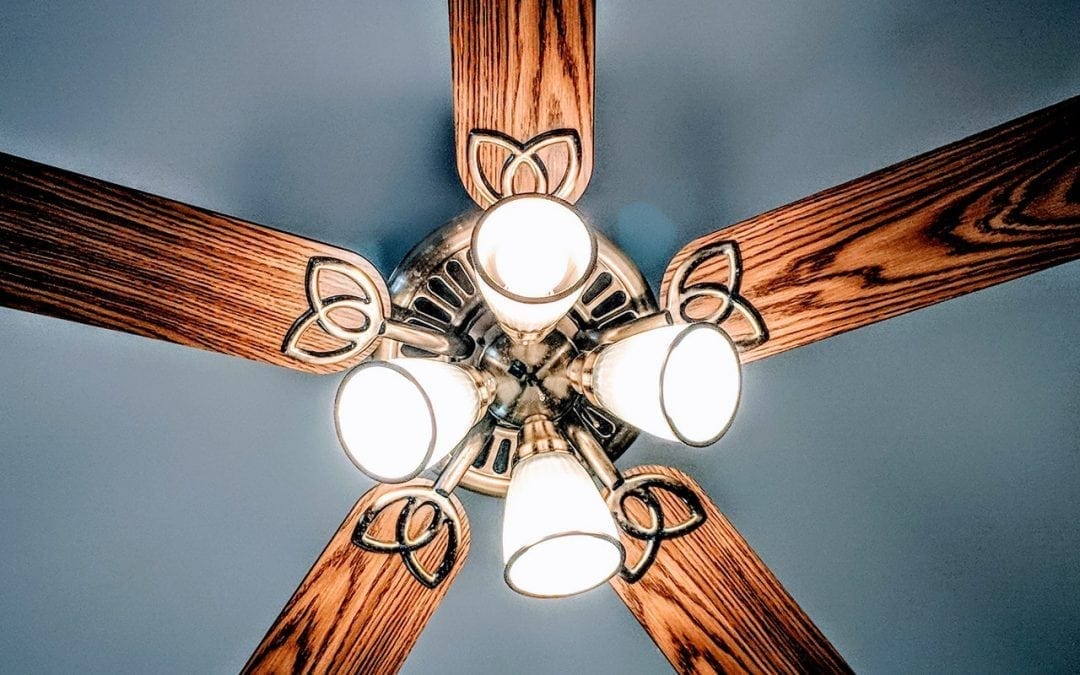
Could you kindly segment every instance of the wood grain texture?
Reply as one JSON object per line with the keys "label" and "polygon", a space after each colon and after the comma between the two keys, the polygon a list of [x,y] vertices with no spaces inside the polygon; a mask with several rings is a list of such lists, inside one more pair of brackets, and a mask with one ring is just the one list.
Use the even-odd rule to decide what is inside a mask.
{"label": "wood grain texture", "polygon": [[[765,344],[743,354],[744,361],[751,361],[1031,273],[1080,257],[1080,96],[693,241],[675,256],[664,277],[665,292],[676,268],[695,251],[717,241],[737,241],[743,257],[742,295],[761,312],[771,337]],[[689,277],[689,283],[726,280],[726,263],[705,264]]]}
{"label": "wood grain texture", "polygon": [[[439,586],[431,590],[412,577],[399,555],[367,552],[354,545],[350,540],[359,518],[378,496],[399,486],[380,485],[364,495],[349,514],[274,623],[245,667],[243,673],[360,673],[374,675],[397,672],[459,571],[468,553],[470,539],[468,522],[456,497],[450,498],[462,517],[457,562]],[[444,531],[430,546],[445,546],[446,536]],[[431,481],[419,480],[409,484],[431,485]]]}
{"label": "wood grain texture", "polygon": [[[617,576],[610,584],[679,673],[815,673],[851,672],[842,658],[733,527],[689,476],[670,467],[642,466],[626,471],[626,476],[657,472],[687,485],[699,496],[706,512],[706,522],[685,536],[663,541],[655,561],[639,582],[630,585]],[[639,540],[623,536],[629,559],[637,559],[644,545]],[[659,490],[658,497],[667,512],[681,508],[672,494]]]}
{"label": "wood grain texture", "polygon": [[[0,153],[0,305],[312,372],[335,372],[355,364],[362,356],[332,365],[313,365],[299,362],[281,353],[283,339],[295,319],[307,309],[305,274],[309,258],[321,256],[337,257],[379,277],[368,261],[348,251],[134,190]],[[355,292],[343,279],[325,279],[326,294]],[[310,344],[323,349],[341,345],[327,338]]]}
{"label": "wood grain texture", "polygon": [[[451,52],[457,168],[467,193],[481,205],[486,207],[470,175],[467,157],[468,134],[474,129],[498,131],[523,142],[543,133],[559,129],[575,129],[580,136],[582,161],[576,187],[568,201],[575,201],[587,186],[593,165],[594,30],[594,0],[449,0]],[[562,176],[566,169],[566,155],[540,153],[552,176]],[[503,157],[494,152],[481,155],[486,176],[497,176]]]}

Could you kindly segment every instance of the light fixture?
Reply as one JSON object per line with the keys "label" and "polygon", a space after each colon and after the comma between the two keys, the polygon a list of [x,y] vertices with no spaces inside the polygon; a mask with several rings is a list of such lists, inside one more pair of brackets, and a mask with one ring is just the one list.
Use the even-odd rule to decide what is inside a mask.
{"label": "light fixture", "polygon": [[615,521],[589,474],[547,417],[537,415],[526,420],[506,499],[503,529],[504,578],[510,587],[523,594],[536,597],[560,597],[580,593],[605,582],[619,571],[625,556]]}
{"label": "light fixture", "polygon": [[667,325],[638,332],[578,357],[570,368],[570,376],[576,388],[594,403],[610,410],[622,419],[651,434],[697,447],[708,446],[717,441],[728,428],[737,409],[741,387],[740,361],[734,343],[722,329],[710,323],[693,323],[688,325]]}
{"label": "light fixture", "polygon": [[470,252],[470,260],[476,272],[478,285],[487,305],[506,332],[519,342],[527,344],[542,340],[577,301],[583,292],[585,283],[596,265],[597,247],[594,235],[574,209],[554,197],[528,194],[511,197],[497,203],[484,213],[473,230]]}
{"label": "light fixture", "polygon": [[348,456],[361,471],[382,482],[393,483],[408,481],[446,457],[484,413],[492,398],[494,385],[491,379],[473,368],[423,359],[405,358],[386,361],[369,361],[355,368],[343,380],[338,391],[335,408],[335,420],[339,438]]}
{"label": "light fixture", "polygon": [[[760,345],[768,334],[755,309],[739,292],[741,261],[734,242],[723,242],[685,259],[669,281],[663,309],[631,260],[603,236],[592,231],[562,197],[574,191],[571,178],[553,179],[537,152],[578,146],[570,131],[519,144],[478,135],[470,161],[476,160],[485,141],[508,153],[501,177],[486,179],[477,165],[469,167],[474,179],[489,188],[492,203],[486,211],[454,220],[417,245],[386,285],[369,269],[351,268],[345,261],[318,259],[307,275],[308,309],[294,324],[284,348],[317,364],[367,351],[374,355],[342,381],[335,408],[338,433],[348,455],[365,473],[383,482],[411,482],[383,494],[359,521],[351,541],[365,550],[399,555],[417,581],[430,588],[438,586],[456,561],[465,521],[449,494],[459,486],[506,499],[502,536],[505,581],[514,591],[534,597],[562,597],[586,591],[617,575],[631,584],[646,574],[664,541],[687,534],[704,522],[706,512],[691,489],[662,472],[638,471],[624,478],[613,462],[642,431],[699,448],[716,442],[729,427],[738,404],[741,382],[738,349]],[[696,284],[689,281],[701,265],[728,267],[728,284]],[[513,194],[517,171],[525,169],[547,194]],[[336,325],[335,313],[342,308],[365,314],[367,321],[355,329]],[[743,334],[734,340],[719,326],[737,315]],[[333,272],[357,285],[318,288]],[[417,476],[450,457],[433,483]],[[395,524],[388,539],[373,532],[379,519]]]}

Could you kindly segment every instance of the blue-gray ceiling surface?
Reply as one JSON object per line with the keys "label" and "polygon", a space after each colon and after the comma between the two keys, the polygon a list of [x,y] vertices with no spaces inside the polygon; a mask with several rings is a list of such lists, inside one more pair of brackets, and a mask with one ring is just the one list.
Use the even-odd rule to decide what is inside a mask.
{"label": "blue-gray ceiling surface", "polygon": [[[747,368],[744,402],[730,435],[706,451],[641,440],[622,463],[670,462],[694,474],[856,670],[867,672],[1077,672],[1080,663],[1080,268],[1073,263],[760,362]],[[13,311],[0,309],[0,671],[15,673],[193,673],[237,671],[368,481],[354,470],[337,445],[329,413],[338,377],[321,378]],[[446,7],[440,2],[64,2],[5,0],[0,4],[0,149],[355,249],[389,272],[413,242],[467,206],[452,165]],[[705,232],[1080,93],[1080,2],[795,1],[653,3],[601,0],[597,20],[597,169],[581,208],[638,260],[654,283],[680,244]],[[500,581],[500,501],[465,495],[474,535],[471,558],[405,665],[405,673],[665,673],[667,663],[608,588],[560,602],[517,597]]]}

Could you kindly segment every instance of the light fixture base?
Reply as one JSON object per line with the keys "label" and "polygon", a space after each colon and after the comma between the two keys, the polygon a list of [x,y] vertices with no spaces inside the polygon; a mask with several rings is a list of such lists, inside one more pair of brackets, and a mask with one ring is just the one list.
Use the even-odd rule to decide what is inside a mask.
{"label": "light fixture base", "polygon": [[[613,461],[637,438],[637,431],[590,403],[572,388],[566,371],[576,355],[595,346],[597,337],[603,331],[659,311],[653,293],[632,261],[603,235],[597,233],[598,261],[580,300],[544,341],[525,346],[513,342],[502,331],[482,301],[468,254],[473,229],[482,211],[474,210],[461,215],[429,235],[407,255],[388,281],[396,320],[428,328],[472,344],[472,353],[461,360],[495,377],[496,397],[487,414],[492,424],[480,424],[469,433],[485,437],[467,439],[471,443],[482,442],[482,449],[459,483],[467,489],[493,496],[505,496],[516,454],[518,433],[526,418],[541,413],[560,425],[574,423],[587,429]],[[376,358],[416,357],[445,358],[390,339],[383,339],[376,353]]]}

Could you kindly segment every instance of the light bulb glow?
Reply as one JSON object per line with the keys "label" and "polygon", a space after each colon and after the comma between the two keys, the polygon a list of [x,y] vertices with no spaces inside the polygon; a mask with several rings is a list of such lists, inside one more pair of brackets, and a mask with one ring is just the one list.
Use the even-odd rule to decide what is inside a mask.
{"label": "light bulb glow", "polygon": [[741,373],[738,353],[731,339],[717,326],[706,322],[687,325],[664,326],[633,335],[605,347],[599,354],[593,369],[592,384],[596,398],[601,405],[625,421],[653,435],[699,447],[710,445],[719,439],[730,425],[737,408],[741,389]]}
{"label": "light bulb glow", "polygon": [[510,238],[507,243],[487,255],[483,264],[492,271],[492,277],[511,293],[532,298],[543,298],[556,294],[574,280],[574,269],[567,258],[565,245],[547,236],[536,236],[536,230],[523,228],[520,237]]}
{"label": "light bulb glow", "polygon": [[595,238],[580,216],[568,205],[555,198],[539,195],[519,195],[501,201],[490,208],[478,221],[473,232],[470,255],[485,302],[503,326],[523,334],[523,341],[538,341],[567,313],[583,292],[585,282],[595,267],[597,247]]}
{"label": "light bulb glow", "polygon": [[526,458],[515,466],[507,493],[503,529],[504,576],[508,585],[517,592],[534,597],[563,597],[586,591],[610,579],[621,567],[625,555],[613,516],[586,470],[574,456],[566,452],[548,452]]}
{"label": "light bulb glow", "polygon": [[462,368],[451,364],[423,359],[406,359],[363,363],[348,374],[339,387],[335,409],[335,420],[339,439],[348,456],[361,471],[381,482],[395,483],[409,480],[446,457],[474,424],[482,412],[483,401],[474,379]]}

